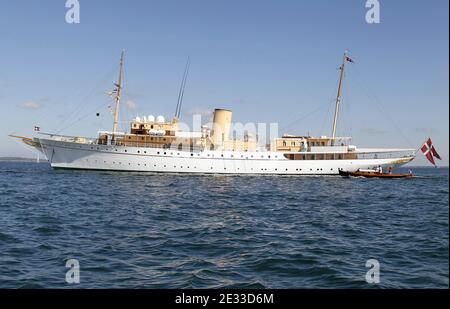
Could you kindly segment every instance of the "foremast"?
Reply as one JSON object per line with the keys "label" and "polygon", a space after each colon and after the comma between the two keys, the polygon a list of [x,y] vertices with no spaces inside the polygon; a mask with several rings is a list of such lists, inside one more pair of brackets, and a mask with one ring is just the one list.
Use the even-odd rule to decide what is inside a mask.
{"label": "foremast", "polygon": [[111,142],[114,143],[118,125],[119,113],[120,107],[121,91],[122,87],[123,69],[123,63],[124,51],[121,52],[120,62],[119,77],[118,82],[114,84],[116,87],[113,92],[114,94],[115,92],[115,101],[114,120],[113,125]]}

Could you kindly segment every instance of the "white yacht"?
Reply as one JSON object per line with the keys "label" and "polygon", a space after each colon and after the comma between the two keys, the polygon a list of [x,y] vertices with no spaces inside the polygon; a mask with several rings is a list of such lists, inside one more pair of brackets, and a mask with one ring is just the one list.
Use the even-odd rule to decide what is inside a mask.
{"label": "white yacht", "polygon": [[245,134],[243,139],[231,138],[232,111],[223,109],[214,109],[212,127],[202,126],[201,132],[186,132],[179,129],[180,100],[174,119],[166,120],[161,116],[136,117],[132,120],[129,133],[118,131],[119,110],[122,90],[123,56],[122,52],[120,63],[119,79],[112,94],[115,100],[114,120],[112,131],[101,131],[96,138],[47,134],[39,134],[34,138],[14,136],[43,153],[53,168],[157,172],[168,173],[255,174],[308,175],[338,175],[340,170],[349,172],[365,169],[373,169],[380,166],[384,168],[402,165],[414,159],[415,149],[369,148],[360,148],[351,144],[351,138],[335,136],[341,95],[342,83],[346,62],[352,61],[345,53],[340,69],[340,77],[331,136],[316,137],[297,135],[285,135],[274,139],[268,144],[260,146],[257,140],[249,134]]}

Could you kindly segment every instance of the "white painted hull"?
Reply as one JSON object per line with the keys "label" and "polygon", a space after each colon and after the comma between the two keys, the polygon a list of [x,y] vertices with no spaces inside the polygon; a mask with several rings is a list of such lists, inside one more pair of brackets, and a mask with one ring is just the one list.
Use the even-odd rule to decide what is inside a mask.
{"label": "white painted hull", "polygon": [[82,144],[45,139],[39,139],[43,151],[53,168],[87,169],[104,170],[179,173],[248,174],[314,175],[339,175],[339,169],[350,171],[355,171],[359,169],[371,169],[378,166],[399,165],[408,162],[401,158],[338,160],[290,160],[286,158],[279,152],[238,152],[204,151],[196,152],[140,147],[132,147]]}

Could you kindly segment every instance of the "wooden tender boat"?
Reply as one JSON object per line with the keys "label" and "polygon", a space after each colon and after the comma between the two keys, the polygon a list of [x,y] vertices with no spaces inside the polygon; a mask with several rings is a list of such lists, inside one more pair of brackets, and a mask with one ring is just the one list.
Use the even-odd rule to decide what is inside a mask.
{"label": "wooden tender boat", "polygon": [[346,177],[351,177],[349,176],[355,177],[376,178],[406,178],[414,176],[411,173],[405,174],[383,173],[378,172],[376,171],[359,171],[351,172],[347,171],[339,170],[339,175]]}

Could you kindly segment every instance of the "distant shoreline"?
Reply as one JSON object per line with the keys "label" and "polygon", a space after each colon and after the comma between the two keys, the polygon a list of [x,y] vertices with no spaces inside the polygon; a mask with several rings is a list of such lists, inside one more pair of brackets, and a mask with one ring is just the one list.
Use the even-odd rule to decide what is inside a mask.
{"label": "distant shoreline", "polygon": [[[36,158],[32,158],[16,157],[0,157],[0,162],[36,162],[37,160]],[[39,158],[39,161],[43,163],[49,162],[44,158]]]}

